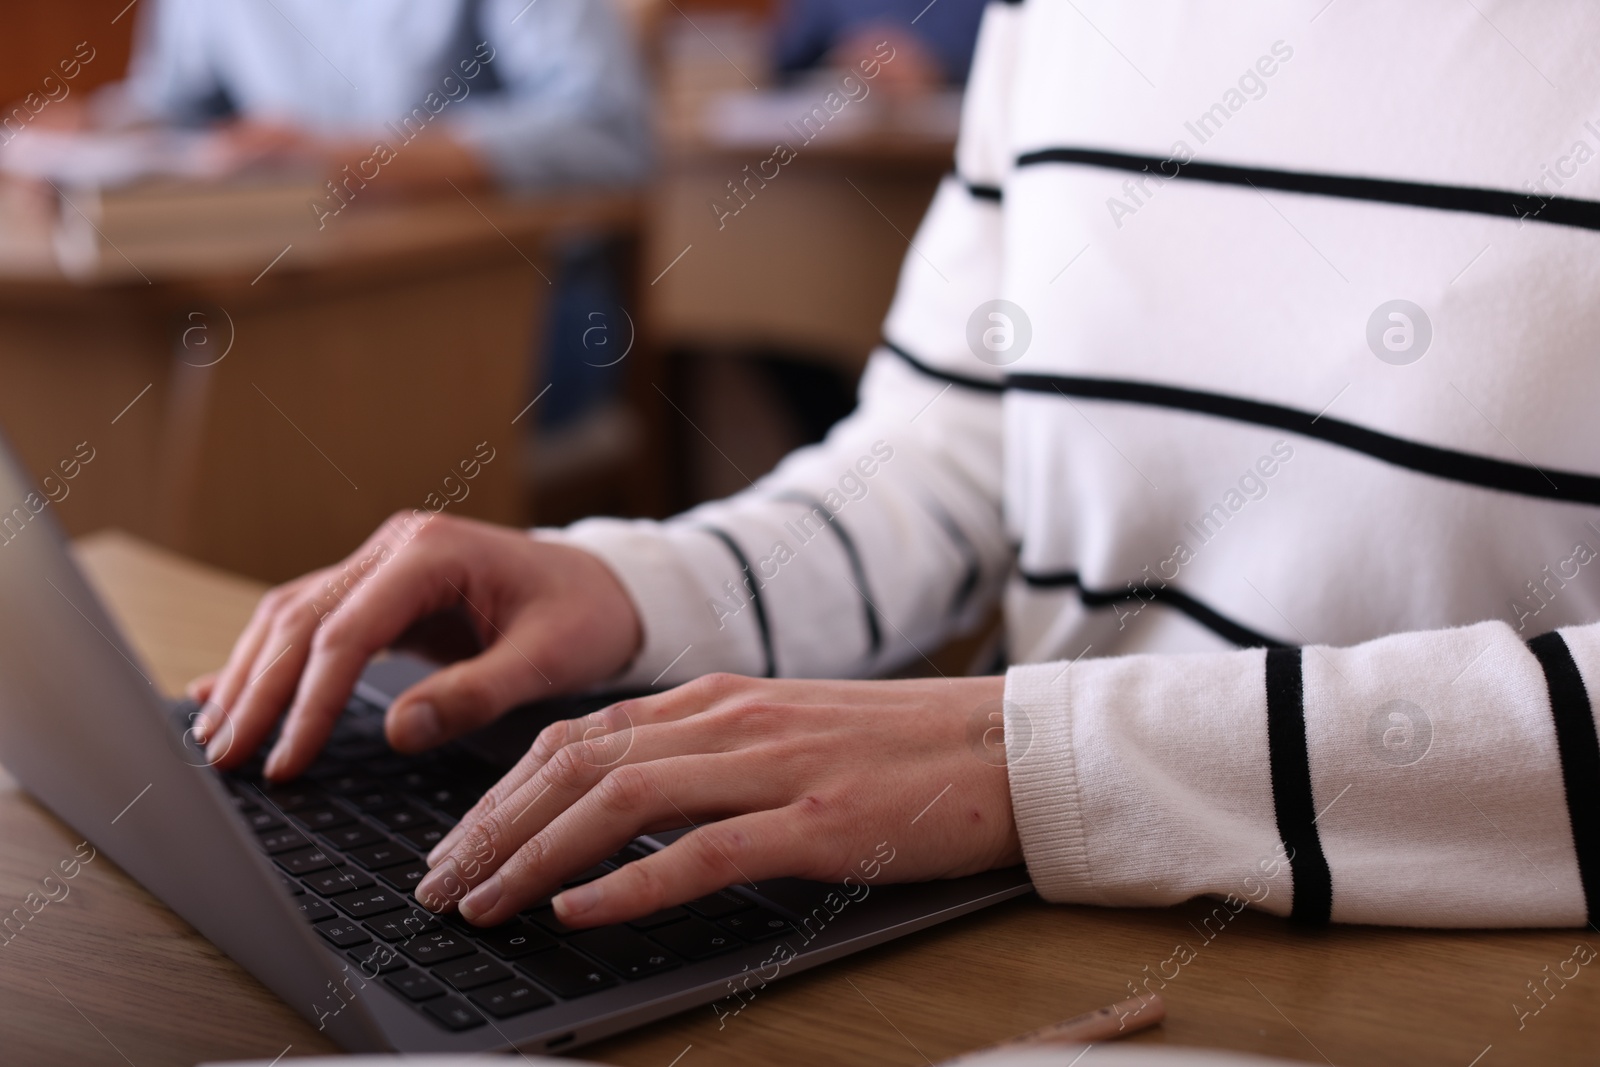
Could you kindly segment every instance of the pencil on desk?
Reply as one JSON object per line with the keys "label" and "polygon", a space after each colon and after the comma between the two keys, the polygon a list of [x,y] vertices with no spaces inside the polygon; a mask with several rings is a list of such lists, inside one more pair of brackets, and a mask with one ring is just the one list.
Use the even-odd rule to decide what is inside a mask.
{"label": "pencil on desk", "polygon": [[947,1061],[940,1067],[955,1067],[980,1055],[1003,1050],[1040,1046],[1088,1044],[1118,1038],[1157,1024],[1165,1017],[1165,1003],[1159,995],[1151,994],[1142,998],[1132,998],[1056,1023],[1045,1026],[992,1046]]}

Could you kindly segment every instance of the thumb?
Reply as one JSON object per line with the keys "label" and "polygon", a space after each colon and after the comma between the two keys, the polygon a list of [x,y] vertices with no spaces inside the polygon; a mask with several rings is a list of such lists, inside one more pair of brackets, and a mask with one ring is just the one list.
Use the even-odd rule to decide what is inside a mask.
{"label": "thumb", "polygon": [[400,694],[389,707],[385,721],[385,732],[390,745],[400,753],[419,753],[488,724],[511,707],[523,702],[550,687],[547,678],[515,647],[503,637],[477,656],[440,670]]}

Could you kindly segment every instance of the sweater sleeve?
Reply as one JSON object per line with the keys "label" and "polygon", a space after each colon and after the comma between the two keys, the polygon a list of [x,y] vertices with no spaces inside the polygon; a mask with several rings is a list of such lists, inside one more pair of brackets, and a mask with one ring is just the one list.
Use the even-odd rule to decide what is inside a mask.
{"label": "sweater sleeve", "polygon": [[1525,643],[1503,622],[1487,622],[1465,628],[1395,635],[1348,648],[1262,649],[1189,656],[1137,656],[1015,667],[1007,675],[1006,730],[1014,809],[1030,873],[1041,894],[1054,901],[1107,905],[1167,905],[1203,894],[1225,898],[1224,916],[1250,904],[1301,920],[1448,927],[1585,925],[1600,919],[1600,749],[1590,694],[1600,682],[1600,624],[1556,631]]}
{"label": "sweater sleeve", "polygon": [[1000,206],[981,190],[995,186],[1006,169],[1003,132],[1016,11],[1009,5],[992,5],[979,43],[979,70],[966,98],[956,175],[944,180],[908,252],[885,328],[886,343],[870,358],[855,410],[817,446],[798,451],[744,492],[663,523],[598,519],[542,534],[582,546],[605,560],[631,595],[643,621],[643,649],[618,685],[666,685],[718,670],[769,676],[868,676],[933,651],[943,639],[979,622],[997,597],[1013,556],[1002,522],[1001,368],[968,344],[968,320],[998,293],[1002,230]]}

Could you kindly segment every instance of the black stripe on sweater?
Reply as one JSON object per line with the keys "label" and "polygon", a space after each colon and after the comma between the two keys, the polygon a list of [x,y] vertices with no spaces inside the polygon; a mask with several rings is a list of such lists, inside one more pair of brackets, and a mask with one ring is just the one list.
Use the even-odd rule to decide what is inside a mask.
{"label": "black stripe on sweater", "polygon": [[1592,706],[1580,672],[1562,635],[1553,631],[1529,640],[1527,645],[1543,669],[1547,683],[1558,744],[1572,834],[1590,925],[1600,922],[1600,746]]}
{"label": "black stripe on sweater", "polygon": [[994,393],[1001,393],[1006,387],[1003,381],[995,379],[987,379],[957,374],[937,368],[917,358],[908,351],[891,340],[883,339],[882,345],[920,373],[926,376],[978,391]]}
{"label": "black stripe on sweater", "polygon": [[846,556],[855,580],[854,584],[862,602],[868,639],[868,657],[874,659],[881,653],[882,637],[878,612],[870,594],[866,574],[855,542],[844,526],[830,510],[820,500],[800,492],[786,492],[776,498],[800,504],[822,517],[826,525],[836,536]]}
{"label": "black stripe on sweater", "polygon": [[772,638],[761,592],[761,584],[758,577],[754,572],[744,552],[727,532],[712,526],[703,526],[703,530],[720,540],[733,556],[745,575],[745,584],[756,616],[765,663],[763,676],[770,678],[776,677],[775,659]]}
{"label": "black stripe on sweater", "polygon": [[1334,444],[1396,466],[1448,480],[1529,496],[1600,506],[1600,476],[1540,468],[1442,448],[1389,435],[1345,421],[1284,406],[1220,394],[1144,382],[1067,376],[1017,375],[1008,379],[1008,388],[1070,397],[1136,404],[1209,415],[1252,424],[1275,427]]}
{"label": "black stripe on sweater", "polygon": [[1265,670],[1268,736],[1272,784],[1278,830],[1288,853],[1293,883],[1292,920],[1322,925],[1330,922],[1332,898],[1331,874],[1321,847],[1311,781],[1304,706],[1302,654],[1301,649],[1268,649]]}
{"label": "black stripe on sweater", "polygon": [[1124,591],[1109,592],[1089,589],[1083,585],[1079,572],[1071,571],[1039,574],[1022,571],[1021,576],[1026,585],[1036,588],[1076,588],[1081,601],[1086,607],[1101,608],[1134,601],[1163,603],[1184,614],[1203,626],[1239,647],[1286,648],[1284,644],[1232,620],[1189,595],[1173,587],[1130,584],[1130,588]]}
{"label": "black stripe on sweater", "polygon": [[1503,190],[1209,163],[1073,147],[1056,147],[1025,153],[1016,160],[1018,168],[1053,163],[1143,173],[1165,180],[1187,179],[1220,184],[1508,218],[1600,231],[1600,202]]}

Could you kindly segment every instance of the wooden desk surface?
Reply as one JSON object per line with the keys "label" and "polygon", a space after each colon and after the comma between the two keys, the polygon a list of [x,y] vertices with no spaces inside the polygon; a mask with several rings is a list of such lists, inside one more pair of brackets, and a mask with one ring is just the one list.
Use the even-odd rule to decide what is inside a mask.
{"label": "wooden desk surface", "polygon": [[[1169,1020],[1135,1041],[1238,1049],[1318,1063],[1470,1066],[1595,1063],[1600,1054],[1600,968],[1584,967],[1569,982],[1549,979],[1544,1008],[1519,1024],[1514,1006],[1537,1007],[1527,985],[1557,971],[1579,942],[1600,947],[1594,931],[1434,932],[1358,928],[1300,931],[1263,914],[1242,913],[1208,941],[1196,929],[1212,907],[1202,903],[1161,911],[1121,911],[1048,906],[1030,898],[772,985],[720,1029],[710,1009],[696,1010],[584,1050],[586,1058],[639,1067],[732,1065],[923,1064],[1107,1003],[1163,968],[1181,942],[1195,955],[1165,983]],[[186,1065],[208,1058],[293,1056],[331,1051],[311,1027],[101,857],[84,869],[65,900],[51,904],[0,952],[0,1056],[7,1064]],[[80,542],[79,557],[162,686],[171,689],[219,661],[261,587],[196,566],[121,535],[105,534]],[[0,902],[15,907],[80,839],[6,781],[0,786]]]}

